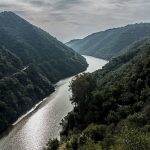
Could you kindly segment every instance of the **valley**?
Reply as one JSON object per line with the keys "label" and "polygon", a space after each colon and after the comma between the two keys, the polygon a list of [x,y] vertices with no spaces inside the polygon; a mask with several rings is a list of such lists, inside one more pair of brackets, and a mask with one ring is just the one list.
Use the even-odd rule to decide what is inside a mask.
{"label": "valley", "polygon": [[[2,138],[0,140],[0,149],[5,150],[42,150],[45,146],[50,138],[54,138],[58,137],[59,139],[59,133],[61,129],[60,123],[63,118],[73,109],[73,106],[70,101],[71,91],[69,91],[69,85],[73,77],[71,77],[60,81],[56,84],[56,88],[55,92],[44,101],[33,111],[29,114],[23,119],[13,126],[10,130],[6,131]],[[107,61],[99,59],[93,58],[95,57],[84,56],[88,62],[89,66],[86,71],[87,72],[92,72],[98,69],[99,69],[107,63]]]}

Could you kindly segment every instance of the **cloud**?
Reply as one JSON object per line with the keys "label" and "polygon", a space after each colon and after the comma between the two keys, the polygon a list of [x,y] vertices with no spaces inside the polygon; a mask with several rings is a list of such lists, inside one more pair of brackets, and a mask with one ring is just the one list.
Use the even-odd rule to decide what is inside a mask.
{"label": "cloud", "polygon": [[52,5],[48,2],[47,2],[39,0],[29,0],[31,1],[26,1],[29,3],[34,6],[39,7],[44,6],[42,7],[46,7],[50,5]]}
{"label": "cloud", "polygon": [[150,10],[150,0],[125,0],[127,1],[119,0],[0,0],[0,10],[2,11],[6,10],[13,11],[19,15],[23,17],[32,23],[37,25],[44,29],[54,36],[63,41],[69,40],[73,38],[80,38],[85,36],[91,33],[113,27],[125,25],[130,23],[141,22],[150,22],[150,16],[149,18]]}
{"label": "cloud", "polygon": [[85,2],[81,0],[59,0],[55,2],[57,3],[54,4],[54,9],[59,10],[63,10],[70,9],[76,6],[81,5]]}

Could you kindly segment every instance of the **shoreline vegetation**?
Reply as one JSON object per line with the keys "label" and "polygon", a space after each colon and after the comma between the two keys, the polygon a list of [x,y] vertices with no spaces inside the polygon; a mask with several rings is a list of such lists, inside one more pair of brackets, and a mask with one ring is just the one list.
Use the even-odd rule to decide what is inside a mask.
{"label": "shoreline vegetation", "polygon": [[114,58],[100,70],[93,73],[88,73],[77,76],[77,78],[72,81],[70,86],[72,91],[72,96],[70,100],[75,106],[73,110],[66,116],[62,122],[62,126],[63,128],[60,134],[61,138],[59,142],[57,139],[50,139],[46,149],[49,150],[100,150],[108,149],[111,150],[131,150],[135,149],[140,150],[145,150],[150,149],[150,89],[150,78],[149,74],[150,64],[150,40],[149,38],[136,43],[132,45],[128,51],[128,52],[118,57]]}

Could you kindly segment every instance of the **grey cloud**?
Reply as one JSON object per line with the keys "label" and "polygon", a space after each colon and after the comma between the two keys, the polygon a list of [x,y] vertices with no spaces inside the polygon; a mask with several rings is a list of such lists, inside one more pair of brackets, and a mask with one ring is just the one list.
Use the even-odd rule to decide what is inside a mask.
{"label": "grey cloud", "polygon": [[9,8],[10,6],[10,4],[7,4],[3,3],[5,4],[0,4],[0,8]]}
{"label": "grey cloud", "polygon": [[0,11],[7,10],[13,11],[19,15],[20,15],[32,23],[37,25],[44,29],[59,39],[65,41],[69,40],[73,38],[80,38],[91,33],[113,27],[125,25],[130,23],[141,22],[150,22],[150,16],[149,18],[150,10],[150,0],[10,0],[0,0]]}
{"label": "grey cloud", "polygon": [[26,1],[22,0],[22,2],[31,4],[32,5],[35,7],[48,7],[53,5],[47,0],[45,1],[43,0],[44,1],[41,0],[28,0]]}
{"label": "grey cloud", "polygon": [[70,8],[76,6],[74,5],[79,5],[83,3],[83,0],[51,0],[53,1],[47,0],[25,0],[27,1],[21,0],[22,2],[31,4],[32,5],[36,7],[47,7],[52,6],[52,9],[55,10],[62,10]]}
{"label": "grey cloud", "polygon": [[83,4],[83,1],[81,0],[60,0],[56,1],[56,3],[54,5],[54,9],[62,10],[74,7],[75,6],[77,6]]}
{"label": "grey cloud", "polygon": [[38,7],[43,6],[49,6],[50,4],[50,3],[38,0],[31,0],[33,1],[28,1],[33,5],[34,5]]}

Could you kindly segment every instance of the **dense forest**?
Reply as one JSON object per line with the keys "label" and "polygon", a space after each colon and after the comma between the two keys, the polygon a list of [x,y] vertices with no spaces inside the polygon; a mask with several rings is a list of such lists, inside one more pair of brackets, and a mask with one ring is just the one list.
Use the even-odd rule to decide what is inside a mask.
{"label": "dense forest", "polygon": [[55,82],[62,78],[75,74],[84,70],[87,66],[87,64],[84,58],[77,53],[76,53],[70,48],[66,46],[55,38],[51,36],[51,35],[39,28],[31,24],[25,20],[21,18],[12,12],[4,12],[0,13],[0,46],[5,47],[3,48],[7,49],[17,56],[22,62],[24,66],[26,66],[31,63],[36,65],[44,76],[46,76],[50,81]]}
{"label": "dense forest", "polygon": [[85,70],[87,66],[86,60],[81,56],[70,48],[66,46],[41,29],[34,26],[26,21],[15,14],[11,12],[2,12],[0,15],[0,133],[4,130],[20,117],[23,114],[44,98],[53,92],[54,90],[53,84],[59,80],[66,77],[76,74]]}
{"label": "dense forest", "polygon": [[74,105],[74,110],[67,115],[62,122],[63,129],[61,133],[61,138],[60,142],[56,139],[49,141],[47,150],[55,150],[59,149],[64,150],[150,150],[150,39],[146,39],[142,41],[135,44],[128,49],[128,52],[113,59],[101,69],[91,74],[88,73],[79,75],[71,82],[70,89],[72,90],[72,94],[71,101]]}
{"label": "dense forest", "polygon": [[148,23],[139,23],[141,24],[136,24],[128,25],[124,27],[117,28],[111,29],[104,31],[95,33],[88,36],[82,39],[73,40],[65,44],[67,45],[75,50],[81,54],[95,56],[93,57],[97,57],[109,60],[110,59],[114,57],[116,57],[126,52],[126,48],[127,49],[129,45],[131,45],[135,42],[139,40],[139,41],[143,39],[144,38],[148,38],[146,37],[150,36],[150,24]]}

